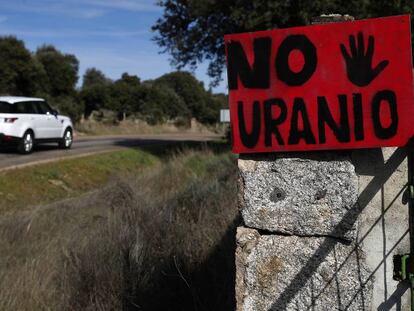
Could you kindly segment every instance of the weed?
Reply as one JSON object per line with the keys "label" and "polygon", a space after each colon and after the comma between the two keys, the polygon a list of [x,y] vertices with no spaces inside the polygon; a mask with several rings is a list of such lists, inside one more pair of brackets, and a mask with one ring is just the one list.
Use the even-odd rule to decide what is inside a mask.
{"label": "weed", "polygon": [[236,205],[236,167],[234,158],[227,153],[217,154],[205,151],[190,151],[172,156],[170,160],[138,175],[125,173],[113,179],[103,188],[76,198],[0,217],[0,310],[218,310],[234,310],[234,240],[238,217]]}

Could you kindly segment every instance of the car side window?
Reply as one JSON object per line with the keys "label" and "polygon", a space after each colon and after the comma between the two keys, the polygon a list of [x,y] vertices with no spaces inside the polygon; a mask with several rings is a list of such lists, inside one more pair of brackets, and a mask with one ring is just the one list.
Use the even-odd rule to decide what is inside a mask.
{"label": "car side window", "polygon": [[15,113],[22,114],[26,113],[25,112],[25,103],[23,102],[18,102],[14,104],[15,106]]}
{"label": "car side window", "polygon": [[49,113],[53,114],[54,109],[46,102],[43,103],[45,104],[47,108]]}
{"label": "car side window", "polygon": [[38,113],[36,108],[33,102],[18,102],[13,105],[15,106],[14,113],[23,114],[36,114]]}
{"label": "car side window", "polygon": [[24,109],[25,113],[30,114],[35,114],[37,113],[34,106],[32,102],[25,102],[24,105],[25,108]]}
{"label": "car side window", "polygon": [[44,114],[46,113],[42,107],[41,104],[41,102],[37,101],[35,102],[34,103],[34,104],[37,108],[38,113],[40,114]]}
{"label": "car side window", "polygon": [[36,103],[37,102],[27,102],[28,106],[29,106],[28,109],[30,109],[31,113],[38,114],[40,114],[41,113],[40,108]]}
{"label": "car side window", "polygon": [[37,103],[36,101],[36,104],[38,108],[39,113],[43,114],[47,114],[48,112],[51,113],[51,109],[50,108],[47,104],[47,103],[42,101],[38,101]]}
{"label": "car side window", "polygon": [[13,109],[12,110],[12,105],[6,102],[0,102],[0,113],[12,113]]}

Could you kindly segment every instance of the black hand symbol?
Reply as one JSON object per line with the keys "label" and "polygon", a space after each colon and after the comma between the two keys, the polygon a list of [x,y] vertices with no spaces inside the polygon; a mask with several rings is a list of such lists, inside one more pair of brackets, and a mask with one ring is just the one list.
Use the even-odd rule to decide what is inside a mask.
{"label": "black hand symbol", "polygon": [[385,68],[389,63],[388,59],[381,62],[372,70],[372,62],[374,51],[374,36],[369,36],[368,43],[368,47],[365,54],[364,40],[362,32],[358,32],[358,46],[356,46],[355,36],[351,35],[349,38],[349,42],[351,54],[350,56],[347,51],[343,44],[340,45],[341,51],[346,63],[348,79],[354,84],[358,86],[366,86],[372,82]]}

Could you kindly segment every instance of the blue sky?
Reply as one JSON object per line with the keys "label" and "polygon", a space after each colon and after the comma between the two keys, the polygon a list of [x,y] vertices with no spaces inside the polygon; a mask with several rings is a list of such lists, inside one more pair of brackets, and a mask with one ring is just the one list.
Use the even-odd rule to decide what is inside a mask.
{"label": "blue sky", "polygon": [[[175,69],[169,65],[169,54],[159,54],[160,49],[151,39],[154,35],[150,28],[162,14],[162,9],[155,5],[155,0],[13,0],[0,0],[0,35],[14,35],[25,42],[27,48],[33,51],[42,44],[52,44],[65,53],[71,53],[76,55],[80,62],[80,77],[88,67],[95,67],[101,70],[111,79],[118,79],[123,72],[138,75],[142,80],[155,78]],[[201,64],[195,73],[196,77],[204,82],[207,87],[210,79],[206,76],[206,64]],[[228,86],[224,81],[220,86],[214,89],[215,92],[226,92]]]}

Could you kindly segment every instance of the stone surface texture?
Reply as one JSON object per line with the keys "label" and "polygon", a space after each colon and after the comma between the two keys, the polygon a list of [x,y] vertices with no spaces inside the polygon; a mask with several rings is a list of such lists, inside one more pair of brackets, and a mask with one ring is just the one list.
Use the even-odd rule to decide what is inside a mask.
{"label": "stone surface texture", "polygon": [[410,253],[409,232],[409,212],[407,188],[408,172],[406,159],[407,153],[405,148],[384,148],[378,149],[357,150],[349,152],[327,152],[304,154],[254,155],[241,155],[239,161],[239,206],[246,226],[238,228],[236,258],[236,298],[238,311],[283,310],[362,310],[371,311],[410,310],[410,292],[408,284],[393,281],[393,255]]}
{"label": "stone surface texture", "polygon": [[290,310],[369,310],[372,290],[372,282],[369,278],[370,273],[364,263],[365,257],[364,253],[353,244],[345,244],[335,239],[327,237],[308,237],[269,235],[260,235],[255,229],[239,228],[237,238],[236,264],[237,269],[236,288],[237,310],[249,311]]}
{"label": "stone surface texture", "polygon": [[240,184],[241,198],[239,198],[239,204],[244,222],[247,227],[255,228],[277,233],[305,236],[332,236],[349,240],[355,239],[356,233],[356,223],[350,215],[358,212],[358,179],[349,157],[330,153],[320,153],[307,158],[300,156],[280,156],[261,160],[253,159],[243,156],[239,159]]}

